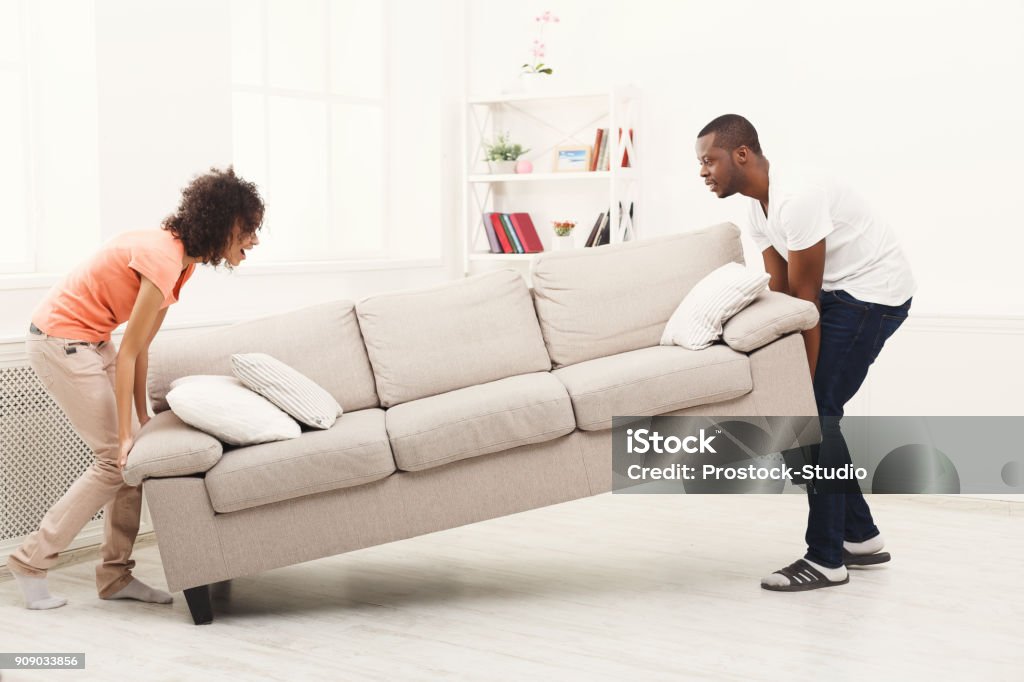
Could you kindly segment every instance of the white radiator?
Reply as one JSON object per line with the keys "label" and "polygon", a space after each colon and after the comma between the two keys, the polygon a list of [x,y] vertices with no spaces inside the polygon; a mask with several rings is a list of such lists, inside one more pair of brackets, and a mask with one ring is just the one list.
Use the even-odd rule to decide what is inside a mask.
{"label": "white radiator", "polygon": [[[93,460],[91,450],[78,436],[62,411],[49,396],[29,365],[16,363],[0,367],[0,568],[25,535],[34,531],[45,513],[68,489]],[[83,530],[70,548],[100,544],[102,531],[102,509]]]}

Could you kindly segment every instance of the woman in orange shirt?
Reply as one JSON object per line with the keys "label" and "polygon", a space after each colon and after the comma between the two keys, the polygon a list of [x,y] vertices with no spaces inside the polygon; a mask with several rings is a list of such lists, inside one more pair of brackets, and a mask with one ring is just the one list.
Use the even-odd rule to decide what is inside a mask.
{"label": "woman in orange shirt", "polygon": [[[264,205],[256,186],[236,176],[231,167],[198,176],[183,190],[178,210],[163,221],[162,228],[124,232],[112,238],[92,257],[56,284],[34,311],[27,340],[29,361],[46,389],[95,456],[94,462],[42,519],[39,529],[29,535],[7,561],[30,609],[52,609],[66,604],[66,598],[48,593],[46,574],[81,529],[100,509],[104,509],[105,525],[100,564],[96,570],[97,589],[101,599],[134,599],[148,602],[171,603],[170,594],[147,586],[130,574],[135,562],[130,558],[140,522],[141,488],[127,485],[121,475],[138,430],[149,420],[146,391],[149,346],[161,326],[169,306],[178,301],[181,289],[199,263],[235,267],[246,258],[245,252],[259,243],[256,233],[262,225]],[[111,331],[127,321],[119,349],[113,349]]]}

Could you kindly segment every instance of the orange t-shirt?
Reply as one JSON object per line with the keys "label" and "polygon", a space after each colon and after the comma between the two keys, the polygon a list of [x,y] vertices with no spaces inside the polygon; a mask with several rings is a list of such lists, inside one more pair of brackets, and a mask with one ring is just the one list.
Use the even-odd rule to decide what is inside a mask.
{"label": "orange t-shirt", "polygon": [[184,244],[169,231],[162,229],[148,229],[120,233],[108,240],[94,256],[74,269],[52,288],[32,313],[32,322],[47,335],[90,342],[109,341],[113,330],[129,319],[137,297],[143,275],[154,283],[165,297],[160,310],[178,301],[181,287],[191,276],[195,268],[193,263],[183,270]]}

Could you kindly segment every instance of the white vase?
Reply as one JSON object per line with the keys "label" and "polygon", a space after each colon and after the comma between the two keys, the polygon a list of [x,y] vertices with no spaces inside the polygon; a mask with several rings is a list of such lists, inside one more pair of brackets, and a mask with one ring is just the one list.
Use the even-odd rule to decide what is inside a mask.
{"label": "white vase", "polygon": [[523,92],[533,93],[546,90],[552,75],[542,73],[532,72],[524,72],[520,74],[520,81]]}
{"label": "white vase", "polygon": [[487,161],[489,169],[491,174],[513,174],[515,170],[516,161]]}
{"label": "white vase", "polygon": [[555,235],[553,242],[553,251],[563,251],[575,248],[574,238],[571,232],[569,235],[561,236]]}

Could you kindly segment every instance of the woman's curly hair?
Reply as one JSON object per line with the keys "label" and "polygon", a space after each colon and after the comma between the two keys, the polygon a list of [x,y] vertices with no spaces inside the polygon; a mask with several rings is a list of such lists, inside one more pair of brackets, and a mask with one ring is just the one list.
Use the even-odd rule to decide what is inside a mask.
{"label": "woman's curly hair", "polygon": [[187,255],[216,266],[222,262],[224,249],[230,244],[234,223],[240,219],[243,235],[252,233],[261,228],[265,209],[264,203],[255,184],[236,176],[233,167],[222,170],[211,168],[209,173],[197,176],[182,191],[181,201],[176,211],[163,221],[163,229],[168,230],[182,241]]}

